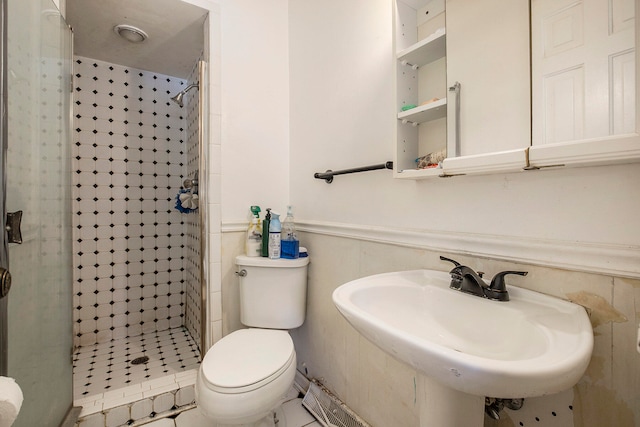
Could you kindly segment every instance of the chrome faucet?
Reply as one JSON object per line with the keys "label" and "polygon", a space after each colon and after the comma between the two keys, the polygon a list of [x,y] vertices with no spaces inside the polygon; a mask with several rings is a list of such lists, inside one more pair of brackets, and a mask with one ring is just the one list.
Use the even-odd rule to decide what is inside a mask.
{"label": "chrome faucet", "polygon": [[504,278],[507,274],[514,274],[526,276],[528,272],[516,271],[505,271],[496,274],[489,285],[482,279],[483,272],[476,272],[468,266],[461,265],[457,261],[441,256],[440,259],[454,264],[454,268],[450,271],[451,279],[450,288],[481,297],[493,300],[502,301],[509,301],[509,297]]}

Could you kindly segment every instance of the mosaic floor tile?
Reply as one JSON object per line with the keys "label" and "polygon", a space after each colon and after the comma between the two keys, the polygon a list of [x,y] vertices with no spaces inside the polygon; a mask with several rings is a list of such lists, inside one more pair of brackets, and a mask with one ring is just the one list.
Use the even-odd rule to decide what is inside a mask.
{"label": "mosaic floor tile", "polygon": [[192,369],[197,369],[199,365],[199,354],[197,345],[185,328],[181,327],[164,331],[148,333],[141,335],[78,348],[74,355],[73,369],[74,385],[74,399],[80,399],[84,397],[102,393],[129,386],[138,382],[159,379],[168,375]]}

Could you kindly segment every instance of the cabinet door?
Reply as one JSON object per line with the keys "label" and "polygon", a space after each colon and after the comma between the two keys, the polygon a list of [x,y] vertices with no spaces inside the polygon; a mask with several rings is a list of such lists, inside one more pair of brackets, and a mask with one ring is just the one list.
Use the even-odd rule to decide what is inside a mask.
{"label": "cabinet door", "polygon": [[[529,44],[529,2],[525,0],[446,0],[447,53],[447,83],[449,87],[460,81],[459,140],[460,157],[528,148],[531,140],[530,75]],[[452,112],[448,111],[448,119],[452,120]]]}

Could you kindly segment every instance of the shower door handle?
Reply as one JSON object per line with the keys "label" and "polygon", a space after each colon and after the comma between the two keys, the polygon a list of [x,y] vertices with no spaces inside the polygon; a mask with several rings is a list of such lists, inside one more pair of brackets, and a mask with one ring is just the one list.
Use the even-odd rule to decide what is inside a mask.
{"label": "shower door handle", "polygon": [[11,275],[9,271],[1,267],[0,268],[0,298],[3,298],[8,294],[11,287]]}
{"label": "shower door handle", "polygon": [[14,212],[7,212],[6,217],[6,226],[5,226],[7,233],[7,243],[13,243],[22,244],[21,223],[23,211],[22,210]]}

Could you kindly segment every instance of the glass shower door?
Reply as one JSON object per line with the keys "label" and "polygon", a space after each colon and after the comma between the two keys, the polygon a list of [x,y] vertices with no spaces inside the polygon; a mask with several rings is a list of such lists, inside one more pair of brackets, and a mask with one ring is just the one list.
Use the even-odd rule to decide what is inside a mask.
{"label": "glass shower door", "polygon": [[6,61],[3,65],[7,83],[6,153],[4,164],[6,212],[22,211],[21,243],[8,243],[8,263],[13,285],[6,299],[7,343],[3,351],[6,355],[6,375],[15,378],[25,395],[22,409],[14,427],[58,426],[72,406],[72,295],[70,167],[71,33],[55,5],[49,0],[2,0],[6,5]]}

